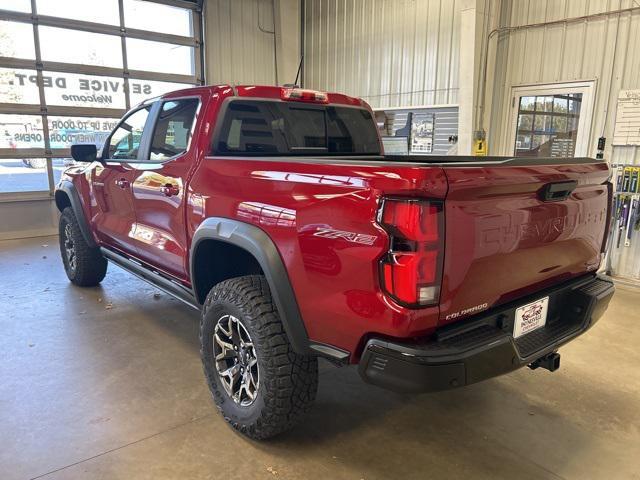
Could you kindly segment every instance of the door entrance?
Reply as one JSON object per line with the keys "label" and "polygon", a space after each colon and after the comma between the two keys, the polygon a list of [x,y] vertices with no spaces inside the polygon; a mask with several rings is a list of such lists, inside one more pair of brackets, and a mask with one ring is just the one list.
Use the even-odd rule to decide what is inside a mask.
{"label": "door entrance", "polygon": [[579,157],[588,155],[588,145],[591,126],[594,91],[594,82],[551,84],[531,86],[514,87],[512,91],[512,125],[510,139],[506,151],[518,157]]}

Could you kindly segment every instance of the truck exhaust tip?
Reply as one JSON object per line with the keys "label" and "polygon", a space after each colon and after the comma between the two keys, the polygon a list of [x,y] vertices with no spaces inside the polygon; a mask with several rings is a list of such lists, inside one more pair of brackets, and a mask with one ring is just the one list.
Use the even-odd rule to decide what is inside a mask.
{"label": "truck exhaust tip", "polygon": [[536,360],[529,365],[530,369],[534,370],[540,367],[548,370],[551,372],[558,370],[560,366],[560,354],[556,352],[552,352]]}

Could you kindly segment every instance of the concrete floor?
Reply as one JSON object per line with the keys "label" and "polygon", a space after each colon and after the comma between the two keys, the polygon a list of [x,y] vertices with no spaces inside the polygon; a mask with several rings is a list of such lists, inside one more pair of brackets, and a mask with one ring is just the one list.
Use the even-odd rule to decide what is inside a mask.
{"label": "concrete floor", "polygon": [[60,263],[56,237],[0,242],[0,479],[174,479],[178,478],[245,479],[377,479],[381,478],[640,479],[640,291],[620,285],[606,316],[591,332],[562,349],[562,367],[557,373],[524,370],[460,390],[436,394],[413,396],[394,394],[362,383],[354,368],[337,369],[323,363],[317,404],[304,423],[291,432],[267,443],[254,443],[234,433],[216,413],[203,379],[198,352],[198,314],[164,294],[154,299],[154,289],[113,266],[100,288],[80,289],[68,283]]}

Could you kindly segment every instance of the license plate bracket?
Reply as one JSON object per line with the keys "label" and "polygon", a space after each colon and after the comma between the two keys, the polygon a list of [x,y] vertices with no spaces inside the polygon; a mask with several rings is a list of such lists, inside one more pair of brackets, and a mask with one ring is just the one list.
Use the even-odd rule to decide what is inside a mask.
{"label": "license plate bracket", "polygon": [[515,312],[513,335],[514,338],[519,338],[546,325],[549,298],[548,296],[517,308]]}

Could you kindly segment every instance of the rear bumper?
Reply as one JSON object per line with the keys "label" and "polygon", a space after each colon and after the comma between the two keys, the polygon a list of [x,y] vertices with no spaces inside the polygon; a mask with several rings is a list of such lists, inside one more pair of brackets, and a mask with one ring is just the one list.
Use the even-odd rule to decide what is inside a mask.
{"label": "rear bumper", "polygon": [[[508,305],[502,306],[463,322],[445,327],[437,331],[433,340],[423,343],[404,343],[372,338],[366,344],[359,367],[360,374],[366,382],[396,391],[413,392],[439,391],[471,384],[515,370],[557,350],[561,346],[588,330],[604,313],[615,290],[613,283],[608,277],[590,275],[543,291]],[[513,338],[512,334],[516,308],[549,295],[549,306],[546,326],[517,339]]]}

